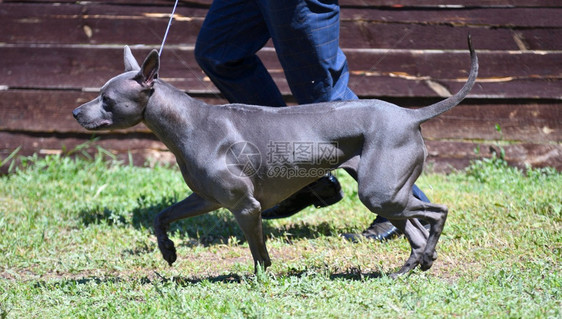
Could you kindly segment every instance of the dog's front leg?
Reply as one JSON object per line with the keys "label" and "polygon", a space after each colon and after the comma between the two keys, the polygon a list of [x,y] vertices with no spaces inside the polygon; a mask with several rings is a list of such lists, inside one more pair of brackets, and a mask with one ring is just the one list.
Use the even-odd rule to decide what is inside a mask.
{"label": "dog's front leg", "polygon": [[205,199],[194,193],[182,201],[181,201],[165,209],[157,215],[154,221],[154,231],[157,238],[159,248],[162,254],[164,259],[168,262],[170,266],[174,263],[177,258],[176,252],[173,241],[170,240],[167,234],[167,231],[171,222],[190,217],[201,215],[220,208],[219,204],[205,200]]}
{"label": "dog's front leg", "polygon": [[249,245],[250,250],[254,260],[255,272],[257,273],[259,266],[263,267],[264,270],[271,265],[271,261],[265,245],[261,216],[261,205],[254,199],[248,198],[248,202],[247,205],[239,205],[239,208],[231,210],[235,217],[239,225],[244,233]]}

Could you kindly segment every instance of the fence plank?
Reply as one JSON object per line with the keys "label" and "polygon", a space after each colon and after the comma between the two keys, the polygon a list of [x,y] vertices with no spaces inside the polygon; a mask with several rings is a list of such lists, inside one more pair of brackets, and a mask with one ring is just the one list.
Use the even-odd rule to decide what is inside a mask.
{"label": "fence plank", "polygon": [[[85,92],[69,90],[8,90],[2,92],[2,99],[0,99],[0,131],[42,133],[64,133],[89,134],[87,130],[83,129],[76,121],[73,117],[72,113],[73,109],[84,103],[93,99],[99,94],[91,92]],[[142,123],[134,127],[126,130],[119,130],[110,134],[150,133],[150,130]],[[194,97],[199,99],[207,103],[218,104],[226,103],[221,97],[195,95]],[[108,134],[108,132],[99,132],[98,135]]]}
{"label": "fence plank", "polygon": [[[545,143],[562,140],[562,130],[560,130],[560,120],[562,116],[562,107],[558,101],[538,102],[531,100],[516,101],[511,103],[501,102],[492,103],[480,100],[466,100],[459,106],[435,119],[423,124],[423,133],[425,138],[429,140],[463,140],[501,140],[508,141]],[[56,91],[10,90],[3,93],[0,102],[0,131],[21,131],[39,133],[65,133],[88,134],[74,119],[71,113],[74,108],[94,98],[97,94],[74,91]],[[390,101],[402,106],[419,106],[434,103],[438,99],[410,100],[401,99]],[[121,133],[148,133],[151,131],[142,124]],[[205,102],[216,103],[222,101],[203,98]],[[496,124],[501,128],[501,133],[496,131]],[[98,135],[109,134],[106,132],[97,132]]]}
{"label": "fence plank", "polygon": [[[439,92],[433,89],[431,84],[437,83],[450,92],[456,92],[462,85],[466,79],[469,64],[467,52],[461,51],[421,51],[400,50],[393,52],[377,50],[352,50],[345,52],[348,56],[352,78],[349,84],[357,94],[363,96],[424,96],[431,97],[440,96]],[[3,62],[0,66],[0,85],[18,88],[80,89],[91,87],[99,87],[109,79],[122,71],[122,47],[100,48],[96,46],[47,47],[5,46],[0,48],[0,54],[3,58]],[[479,52],[480,66],[479,82],[472,92],[472,96],[506,98],[562,98],[562,73],[560,69],[562,58],[562,52],[547,53],[521,52],[506,55],[500,52]],[[217,91],[200,70],[193,57],[193,48],[169,48],[162,62],[161,77],[181,89],[191,92],[204,92],[213,93]],[[259,53],[261,57],[284,93],[290,94],[274,51],[269,50]],[[136,57],[144,57],[148,49],[135,50]]]}
{"label": "fence plank", "polygon": [[512,101],[508,103],[498,101],[491,103],[480,100],[463,101],[463,104],[444,114],[423,124],[422,131],[425,138],[429,140],[493,140],[512,141],[530,143],[548,143],[548,141],[562,141],[562,130],[560,130],[560,120],[562,116],[562,105],[557,101],[535,103],[534,101]]}
{"label": "fence plank", "polygon": [[[460,169],[469,165],[471,161],[487,157],[491,157],[493,153],[499,154],[500,150],[499,145],[492,143],[484,143],[461,141],[444,141],[426,141],[426,145],[428,150],[428,157],[426,162],[429,168],[439,172],[447,172],[453,169]],[[535,167],[543,167],[547,166],[562,170],[562,146],[550,144],[532,144],[523,143],[501,146],[505,152],[505,158],[509,164],[517,167],[524,168],[528,165]]]}
{"label": "fence plank", "polygon": [[[175,162],[175,158],[153,135],[136,133],[126,134],[114,134],[100,135],[91,147],[86,150],[92,154],[97,152],[96,145],[110,151],[118,159],[128,162],[131,156],[135,165],[143,165],[148,159],[171,163]],[[21,149],[18,154],[26,156],[36,153],[43,155],[60,153],[64,150],[71,151],[77,146],[92,140],[94,135],[33,134],[18,132],[0,132],[0,158],[5,158],[20,145]],[[426,166],[435,171],[445,172],[466,167],[472,160],[491,156],[490,149],[500,150],[492,143],[457,141],[430,141],[426,141],[428,152]],[[534,144],[522,143],[503,146],[506,156],[506,160],[511,164],[522,168],[528,165],[539,167],[550,166],[562,171],[562,149],[561,145],[545,144]],[[5,173],[7,166],[0,168],[0,173]],[[481,150],[478,154],[474,150]]]}
{"label": "fence plank", "polygon": [[[437,49],[465,49],[465,35],[471,32],[480,50],[562,50],[562,19],[557,18],[562,15],[562,9],[531,9],[525,8],[503,9],[487,9],[439,10],[370,10],[346,9],[342,12],[341,35],[341,46],[345,48]],[[166,7],[130,7],[103,5],[73,5],[59,6],[43,4],[34,5],[14,4],[5,4],[0,7],[0,27],[5,32],[0,33],[0,42],[34,44],[38,43],[61,44],[134,44],[159,45],[168,21]],[[170,45],[176,44],[193,45],[207,10],[200,8],[183,7],[178,9],[177,16],[167,42]],[[66,34],[62,39],[59,34]]]}
{"label": "fence plank", "polygon": [[[470,32],[480,57],[480,72],[478,81],[470,96],[462,105],[423,125],[423,133],[427,141],[430,165],[439,171],[465,167],[471,159],[489,155],[488,149],[503,140],[508,161],[522,167],[527,163],[537,166],[550,165],[562,171],[562,79],[562,2],[549,0],[428,0],[380,1],[340,0],[342,6],[340,44],[348,58],[351,73],[350,86],[361,98],[380,97],[407,107],[427,105],[460,88],[465,81],[469,65],[465,36]],[[71,109],[97,95],[91,91],[122,71],[122,45],[129,44],[140,61],[153,48],[158,48],[173,4],[173,0],[94,0],[85,2],[36,0],[0,1],[0,158],[5,158],[15,147],[22,146],[21,155],[57,153],[88,141],[93,135],[79,126],[72,117]],[[162,61],[161,74],[164,81],[216,105],[224,102],[218,91],[200,70],[193,57],[193,49],[198,31],[212,0],[181,0]],[[100,145],[125,161],[132,154],[136,164],[141,164],[150,156],[173,162],[173,157],[145,126],[141,125],[132,129],[97,133]],[[287,83],[270,42],[259,54],[288,101],[292,101]],[[474,154],[474,149],[481,149],[481,155]]]}
{"label": "fence plank", "polygon": [[[390,0],[368,1],[360,0],[342,0],[339,2],[341,6],[364,7],[368,8],[375,7],[389,7],[393,8],[416,7],[492,7],[498,6],[503,7],[561,7],[562,5],[558,1],[550,0],[449,0],[445,1],[439,0],[404,0],[400,1]],[[91,0],[90,3],[109,4],[116,4],[133,6],[138,5],[164,5],[173,6],[173,0]],[[210,6],[213,0],[182,0],[179,5],[196,6]],[[4,0],[4,2],[9,3],[13,2],[24,3],[51,2],[53,0]],[[75,0],[58,0],[57,3],[75,3]]]}

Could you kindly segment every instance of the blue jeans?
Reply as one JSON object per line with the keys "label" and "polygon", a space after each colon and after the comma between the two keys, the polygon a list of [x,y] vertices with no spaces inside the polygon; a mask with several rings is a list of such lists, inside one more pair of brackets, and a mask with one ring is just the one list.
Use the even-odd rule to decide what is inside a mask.
{"label": "blue jeans", "polygon": [[285,106],[282,95],[256,53],[271,39],[293,95],[299,104],[340,100],[358,99],[356,95],[348,88],[349,75],[346,58],[339,46],[339,6],[336,0],[214,0],[199,34],[195,49],[196,60],[205,72],[229,102],[273,106]]}

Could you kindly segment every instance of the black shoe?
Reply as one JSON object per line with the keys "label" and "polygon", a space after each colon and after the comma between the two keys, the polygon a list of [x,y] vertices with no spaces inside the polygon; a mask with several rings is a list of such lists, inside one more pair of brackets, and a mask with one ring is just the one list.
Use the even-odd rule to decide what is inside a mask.
{"label": "black shoe", "polygon": [[391,222],[385,218],[378,216],[371,224],[367,229],[362,232],[362,236],[368,239],[371,239],[381,241],[389,240],[394,238],[400,235],[402,233],[394,226],[393,226]]}
{"label": "black shoe", "polygon": [[[352,242],[358,242],[363,239],[375,240],[380,241],[386,241],[397,237],[403,233],[394,226],[393,227],[392,223],[385,218],[378,216],[376,218],[367,229],[362,232],[361,234],[349,233],[342,234],[342,237]],[[429,231],[430,226],[426,221],[420,220],[420,223]]]}
{"label": "black shoe", "polygon": [[341,190],[341,186],[337,179],[332,175],[328,174],[317,181],[305,187],[275,206],[262,212],[262,219],[276,219],[288,217],[293,215],[305,208],[313,204],[316,208],[325,207],[334,204],[343,198],[343,194]]}
{"label": "black shoe", "polygon": [[350,233],[342,234],[343,237],[348,240],[353,242],[357,242],[363,239],[367,239],[380,241],[384,241],[392,239],[400,235],[402,233],[395,227],[385,218],[377,216],[370,226],[360,234]]}

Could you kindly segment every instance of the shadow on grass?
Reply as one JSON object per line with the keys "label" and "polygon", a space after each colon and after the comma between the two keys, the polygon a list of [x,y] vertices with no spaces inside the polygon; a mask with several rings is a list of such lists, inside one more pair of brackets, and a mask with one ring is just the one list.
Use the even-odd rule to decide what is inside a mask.
{"label": "shadow on grass", "polygon": [[331,280],[346,279],[344,280],[362,281],[368,279],[372,279],[381,278],[384,274],[378,271],[374,272],[362,273],[360,268],[353,267],[348,269],[343,270],[339,269],[333,270],[329,270],[321,268],[315,268],[311,269],[299,270],[294,269],[290,270],[285,274],[280,274],[289,277],[294,277],[301,278],[306,276],[312,273],[319,273],[324,274]]}
{"label": "shadow on grass", "polygon": [[[330,272],[326,273],[325,271],[318,269],[313,273],[309,270],[291,270],[286,273],[281,273],[275,274],[275,277],[290,277],[301,278],[312,275],[313,276],[326,276],[326,278],[333,281],[336,280],[361,281],[371,279],[375,279],[383,277],[383,273],[377,272],[361,273],[358,269],[354,268],[350,270]],[[172,282],[180,286],[187,286],[203,282],[218,283],[241,283],[244,281],[251,281],[256,280],[256,275],[241,275],[230,273],[230,274],[214,276],[190,277],[175,277],[171,279],[160,277],[163,282]]]}
{"label": "shadow on grass", "polygon": [[[245,238],[233,215],[225,209],[221,209],[203,215],[189,218],[172,223],[168,232],[177,236],[192,238],[196,241],[187,241],[182,245],[201,245],[206,246],[220,244],[227,244],[232,238],[241,243],[245,242]],[[153,221],[158,213],[176,202],[177,198],[171,197],[165,198],[155,203],[148,202],[144,197],[137,198],[138,206],[130,212],[119,213],[107,208],[96,207],[83,211],[79,215],[84,225],[88,226],[93,224],[106,223],[115,227],[130,225],[137,229],[152,230]],[[324,222],[316,224],[297,223],[279,227],[275,227],[265,220],[263,226],[265,235],[270,238],[284,238],[289,242],[294,239],[308,239],[323,236],[338,236],[338,231],[330,223]]]}
{"label": "shadow on grass", "polygon": [[[104,284],[116,284],[128,282],[132,280],[144,285],[149,284],[172,284],[183,287],[194,285],[205,282],[214,283],[240,284],[246,282],[259,282],[265,279],[260,279],[258,275],[241,275],[234,273],[196,277],[175,277],[167,278],[154,271],[155,276],[145,276],[132,279],[122,278],[118,276],[114,277],[96,277],[98,276],[79,278],[60,278],[59,280],[39,281],[34,284],[34,288],[60,289],[69,287],[74,288],[79,285],[88,285],[93,284],[97,285]],[[303,278],[309,276],[318,276],[333,281],[337,280],[358,281],[363,281],[371,279],[377,279],[383,277],[383,273],[377,272],[361,273],[356,267],[348,270],[342,271],[326,272],[326,270],[316,269],[312,272],[310,270],[290,270],[286,273],[275,274],[275,278],[284,277],[288,277]],[[270,280],[266,274],[266,280]]]}

